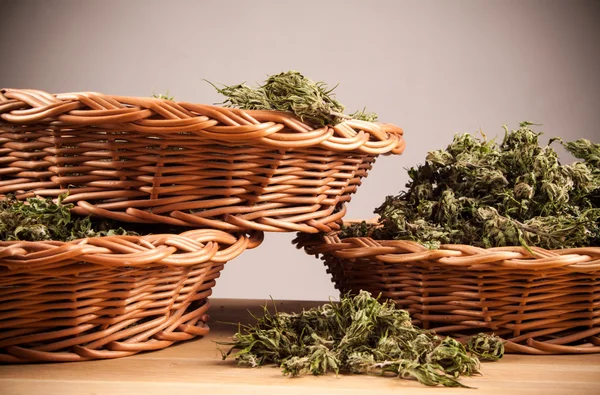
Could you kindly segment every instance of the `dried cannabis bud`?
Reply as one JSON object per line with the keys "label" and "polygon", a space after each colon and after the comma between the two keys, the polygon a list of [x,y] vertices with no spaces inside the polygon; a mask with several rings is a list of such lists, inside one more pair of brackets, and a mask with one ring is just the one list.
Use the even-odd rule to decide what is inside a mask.
{"label": "dried cannabis bud", "polygon": [[234,337],[233,342],[219,344],[232,346],[228,352],[223,354],[223,360],[232,355],[240,364],[255,367],[271,363],[279,364],[284,374],[292,376],[307,374],[320,375],[330,372],[374,373],[383,375],[392,373],[396,377],[415,379],[426,385],[465,386],[458,381],[459,376],[470,375],[479,372],[479,359],[460,343],[452,338],[441,339],[432,333],[413,326],[407,311],[396,308],[393,301],[381,302],[366,291],[361,291],[357,296],[343,296],[339,303],[330,303],[295,314],[279,313],[271,314],[265,305],[263,317],[256,317],[256,324],[243,326]]}
{"label": "dried cannabis bud", "polygon": [[125,230],[108,221],[93,222],[89,217],[82,218],[78,217],[72,217],[70,210],[74,205],[61,203],[67,195],[61,195],[56,203],[51,199],[30,198],[25,202],[18,200],[11,196],[0,200],[0,240],[13,241],[19,240],[24,241],[35,241],[52,240],[65,242],[82,238],[116,235],[138,234],[134,232]]}
{"label": "dried cannabis bud", "polygon": [[331,124],[336,124],[347,118],[363,120],[373,122],[377,120],[377,115],[373,113],[366,113],[365,110],[355,112],[349,116],[343,114],[344,106],[335,99],[333,92],[334,88],[329,89],[324,82],[314,82],[296,71],[289,71],[268,77],[263,85],[255,88],[249,87],[245,83],[219,88],[211,83],[216,90],[228,98],[222,104],[226,106],[250,110],[275,110],[293,113],[302,120],[308,123],[321,126]]}
{"label": "dried cannabis bud", "polygon": [[496,361],[503,357],[504,351],[504,341],[495,335],[488,335],[483,333],[479,333],[469,339],[466,345],[466,349],[472,354],[476,356],[481,360],[488,361]]}
{"label": "dried cannabis bud", "polygon": [[174,96],[172,96],[168,93],[170,92],[168,91],[164,94],[161,93],[157,94],[153,92],[152,97],[155,98],[161,99],[163,100],[174,101]]}
{"label": "dried cannabis bud", "polygon": [[486,248],[511,245],[535,246],[552,249],[597,245],[600,240],[600,146],[583,139],[564,144],[565,148],[582,161],[562,166],[555,150],[549,146],[541,147],[538,141],[539,134],[530,129],[531,123],[522,123],[519,129],[506,133],[501,144],[476,138],[469,134],[457,135],[447,149],[429,152],[425,164],[408,170],[411,180],[407,185],[408,190],[396,196],[388,196],[383,204],[374,211],[380,216],[379,227],[360,224],[345,228],[343,237],[368,235],[380,239],[409,239],[418,241],[431,248],[438,248],[440,244],[467,244]]}

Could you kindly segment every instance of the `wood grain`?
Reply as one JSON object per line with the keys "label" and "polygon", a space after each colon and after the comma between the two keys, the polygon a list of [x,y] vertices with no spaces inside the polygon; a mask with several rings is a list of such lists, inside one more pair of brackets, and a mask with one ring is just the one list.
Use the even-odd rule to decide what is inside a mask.
{"label": "wood grain", "polygon": [[[26,365],[0,365],[0,393],[4,395],[23,394],[46,394],[50,395],[89,394],[215,394],[312,394],[437,394],[504,394],[508,393],[549,395],[560,394],[590,395],[600,393],[600,354],[539,356],[509,354],[499,362],[482,364],[483,375],[462,379],[463,383],[478,389],[429,388],[412,381],[361,375],[350,375],[291,378],[282,376],[278,368],[266,367],[255,369],[237,367],[234,361],[222,361],[215,341],[226,341],[238,327],[224,322],[249,322],[248,309],[258,314],[266,301],[261,300],[211,299],[211,333],[203,339],[187,342],[161,350],[119,359],[67,363]],[[278,310],[296,311],[318,305],[323,302],[277,301]]]}

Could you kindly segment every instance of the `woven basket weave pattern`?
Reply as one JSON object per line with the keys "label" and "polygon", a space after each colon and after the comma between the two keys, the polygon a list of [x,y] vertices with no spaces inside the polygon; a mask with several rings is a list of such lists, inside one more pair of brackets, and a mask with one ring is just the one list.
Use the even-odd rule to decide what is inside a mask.
{"label": "woven basket weave pattern", "polygon": [[80,214],[93,214],[122,221],[212,228],[235,232],[250,229],[269,231],[327,232],[338,228],[337,224],[345,213],[345,204],[356,190],[379,154],[400,154],[405,146],[401,129],[391,125],[349,120],[335,126],[313,129],[291,115],[272,111],[249,111],[156,99],[110,96],[94,93],[79,93],[55,95],[33,90],[3,90],[0,96],[0,195],[14,193],[19,198],[34,196],[55,197],[69,190],[68,202],[77,203],[75,211]]}
{"label": "woven basket weave pattern", "polygon": [[47,361],[72,361],[124,357],[143,351],[162,349],[174,343],[207,334],[209,329],[205,323],[209,306],[208,297],[225,263],[260,243],[263,234],[235,237],[222,231],[208,230],[195,230],[176,235],[120,236],[99,237],[69,242],[0,242],[0,363],[17,363]]}
{"label": "woven basket weave pattern", "polygon": [[322,237],[315,235],[300,235],[295,242],[310,254],[321,256],[340,293],[357,292],[362,289],[394,301],[399,307],[409,311],[415,324],[438,333],[462,337],[480,332],[495,333],[507,341],[505,347],[510,352],[535,354],[586,353],[600,353],[600,248],[595,247],[549,251],[535,247],[531,249],[535,257],[523,247],[510,247],[486,249],[460,245],[444,245],[438,250],[429,250],[417,243],[406,241],[379,241],[368,238],[350,238],[341,240],[335,233]]}

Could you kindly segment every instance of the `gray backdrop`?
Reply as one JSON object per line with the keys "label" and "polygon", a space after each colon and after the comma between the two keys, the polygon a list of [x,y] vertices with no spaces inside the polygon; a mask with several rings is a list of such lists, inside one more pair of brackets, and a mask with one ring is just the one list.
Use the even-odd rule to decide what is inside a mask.
{"label": "gray backdrop", "polygon": [[[168,91],[180,100],[214,104],[222,99],[202,78],[226,84],[263,81],[267,75],[295,68],[313,79],[339,85],[336,96],[352,111],[364,107],[379,113],[381,120],[403,126],[408,147],[401,157],[381,157],[350,204],[348,218],[369,218],[386,195],[398,193],[407,181],[404,168],[421,163],[427,151],[447,146],[455,133],[484,131],[488,137],[502,134],[503,123],[513,128],[524,120],[543,124],[544,140],[558,135],[568,139],[583,137],[599,142],[600,105],[599,1],[329,1],[325,0],[271,1],[28,1],[0,0],[0,87],[33,88],[52,92],[89,91],[132,96],[147,96]],[[321,263],[291,246],[292,234],[268,234],[263,245],[227,264],[214,292],[215,297],[323,300],[337,295]]]}

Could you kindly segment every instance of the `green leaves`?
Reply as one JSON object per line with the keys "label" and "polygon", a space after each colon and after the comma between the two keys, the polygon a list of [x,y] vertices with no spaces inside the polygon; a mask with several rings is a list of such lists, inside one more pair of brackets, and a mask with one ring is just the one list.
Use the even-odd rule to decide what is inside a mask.
{"label": "green leaves", "polygon": [[369,235],[381,239],[405,239],[416,240],[431,248],[447,243],[472,245],[486,248],[510,245],[535,246],[552,249],[597,245],[600,238],[600,145],[582,139],[561,145],[582,161],[566,165],[560,164],[556,151],[549,146],[539,146],[539,134],[531,130],[531,123],[523,122],[518,130],[506,131],[503,141],[499,144],[467,134],[457,135],[447,149],[430,152],[424,164],[407,170],[411,181],[407,184],[408,190],[396,196],[388,196],[382,205],[374,211],[380,216],[379,226],[355,225],[344,229],[342,237]]}
{"label": "green leaves", "polygon": [[[273,315],[264,306],[264,315],[256,320],[256,324],[242,327],[234,337],[233,342],[219,343],[232,346],[227,353],[222,354],[224,359],[231,355],[240,364],[255,367],[271,363],[279,364],[285,375],[296,376],[306,374],[320,375],[329,372],[371,373],[413,379],[427,385],[462,386],[457,377],[479,372],[479,361],[476,355],[470,352],[459,342],[450,338],[441,339],[432,333],[412,326],[408,312],[397,309],[392,301],[381,302],[363,290],[355,296],[346,295],[337,303],[330,303],[295,314],[278,313]],[[501,357],[498,349],[486,345],[495,344],[483,334],[473,342],[474,348],[486,356],[492,352]]]}
{"label": "green leaves", "polygon": [[439,366],[447,373],[457,377],[461,375],[471,375],[479,371],[479,360],[475,357],[468,354],[467,351],[463,345],[454,339],[450,338],[445,338],[427,357],[428,362]]}
{"label": "green leaves", "polygon": [[70,210],[74,205],[61,203],[67,195],[61,195],[56,203],[51,199],[29,198],[24,202],[18,200],[11,196],[0,200],[0,240],[13,241],[13,240],[32,241],[54,240],[59,241],[69,241],[82,238],[114,235],[137,234],[134,232],[128,232],[119,227],[114,228],[114,224],[108,221],[101,221],[93,223],[89,217],[81,218],[72,218]]}
{"label": "green leaves", "polygon": [[170,92],[168,91],[164,94],[160,93],[160,94],[153,93],[152,97],[156,98],[170,101],[174,101],[174,96],[172,96],[168,93]]}
{"label": "green leaves", "polygon": [[355,112],[349,116],[344,115],[344,106],[335,99],[333,92],[334,88],[328,88],[324,82],[314,82],[296,71],[290,71],[270,76],[263,85],[255,88],[249,87],[245,83],[228,86],[224,86],[220,88],[209,82],[219,93],[227,97],[222,105],[249,110],[273,110],[291,112],[307,123],[320,126],[337,124],[346,118],[358,119],[373,122],[377,120],[377,115],[373,113],[368,113],[364,110]]}
{"label": "green leaves", "polygon": [[353,119],[361,120],[369,122],[375,122],[378,120],[378,116],[376,113],[372,112],[367,112],[365,107],[363,110],[360,110],[350,114],[349,117]]}
{"label": "green leaves", "polygon": [[466,349],[472,354],[476,356],[481,360],[488,361],[496,361],[503,357],[504,351],[504,342],[498,337],[494,335],[488,335],[481,333],[471,337],[466,344]]}
{"label": "green leaves", "polygon": [[586,139],[580,139],[573,142],[563,143],[563,145],[571,154],[577,158],[581,159],[588,163],[593,170],[598,171],[600,170],[600,144],[595,144]]}

